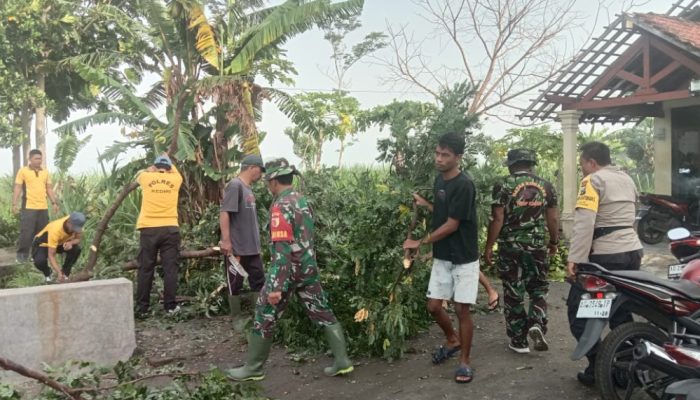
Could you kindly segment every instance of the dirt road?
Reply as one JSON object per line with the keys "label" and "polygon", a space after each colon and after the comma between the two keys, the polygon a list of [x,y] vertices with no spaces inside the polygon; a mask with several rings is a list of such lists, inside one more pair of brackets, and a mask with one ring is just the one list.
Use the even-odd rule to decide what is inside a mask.
{"label": "dirt road", "polygon": [[[475,334],[472,354],[475,379],[471,384],[459,385],[452,381],[456,363],[454,359],[440,366],[433,366],[430,361],[430,350],[441,342],[441,333],[436,325],[410,342],[412,351],[403,359],[392,363],[379,359],[356,359],[356,370],[346,378],[328,378],[323,376],[322,368],[331,362],[331,358],[323,355],[314,360],[298,363],[281,347],[275,346],[266,368],[267,378],[262,384],[268,396],[278,399],[398,399],[407,400],[430,399],[596,399],[596,393],[580,385],[575,378],[576,372],[584,367],[585,361],[573,362],[568,358],[575,343],[569,332],[565,312],[564,298],[568,290],[568,284],[554,283],[549,297],[550,309],[549,352],[518,355],[508,350],[502,313],[474,314]],[[210,320],[197,320],[165,325],[156,321],[139,323],[137,333],[138,346],[151,358],[201,354],[183,362],[187,368],[206,370],[212,364],[224,369],[242,364],[245,356],[245,342],[242,336],[231,332],[227,316]]]}

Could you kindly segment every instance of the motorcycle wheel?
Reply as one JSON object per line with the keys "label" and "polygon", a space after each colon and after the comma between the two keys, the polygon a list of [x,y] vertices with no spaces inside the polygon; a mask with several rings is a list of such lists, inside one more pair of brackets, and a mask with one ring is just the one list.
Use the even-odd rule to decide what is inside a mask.
{"label": "motorcycle wheel", "polygon": [[[663,393],[665,386],[658,389],[661,393],[654,393],[647,397],[638,379],[637,370],[633,371],[635,376],[630,376],[629,370],[634,360],[632,352],[635,345],[639,343],[641,339],[647,340],[655,344],[660,345],[669,339],[668,334],[648,323],[636,322],[630,322],[619,326],[610,332],[600,346],[596,359],[595,372],[595,381],[601,395],[601,400],[620,400],[625,399],[627,394],[632,394],[631,398],[661,398],[656,396]],[[655,376],[665,381],[666,375],[645,366],[638,366],[637,369],[643,369],[647,376]],[[665,382],[666,386],[671,382]]]}
{"label": "motorcycle wheel", "polygon": [[641,241],[647,244],[651,244],[651,245],[660,243],[664,238],[664,234],[662,231],[654,229],[651,225],[656,221],[650,217],[645,215],[638,223],[637,229],[638,235]]}

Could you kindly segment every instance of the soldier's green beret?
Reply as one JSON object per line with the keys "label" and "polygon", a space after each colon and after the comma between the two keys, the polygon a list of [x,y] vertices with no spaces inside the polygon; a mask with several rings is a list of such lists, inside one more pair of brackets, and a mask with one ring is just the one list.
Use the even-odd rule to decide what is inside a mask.
{"label": "soldier's green beret", "polygon": [[266,173],[264,177],[265,180],[270,180],[275,178],[281,176],[292,174],[296,172],[296,168],[292,165],[284,158],[278,158],[267,162],[265,166]]}

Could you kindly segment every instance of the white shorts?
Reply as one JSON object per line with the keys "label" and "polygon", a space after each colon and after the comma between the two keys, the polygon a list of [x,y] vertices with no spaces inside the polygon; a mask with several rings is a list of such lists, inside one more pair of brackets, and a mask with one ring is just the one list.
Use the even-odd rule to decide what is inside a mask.
{"label": "white shorts", "polygon": [[479,275],[479,261],[463,264],[453,264],[452,262],[438,259],[434,259],[428,288],[427,297],[432,299],[447,300],[453,300],[458,303],[467,304],[475,304],[477,299]]}

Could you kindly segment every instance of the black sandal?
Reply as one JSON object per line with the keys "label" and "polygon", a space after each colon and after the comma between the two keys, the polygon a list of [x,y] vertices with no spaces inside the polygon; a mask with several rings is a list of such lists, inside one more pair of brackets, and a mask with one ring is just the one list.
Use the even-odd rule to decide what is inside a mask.
{"label": "black sandal", "polygon": [[452,348],[449,348],[442,344],[432,355],[432,360],[433,364],[439,364],[454,356],[454,355],[460,351],[461,347],[459,345]]}
{"label": "black sandal", "polygon": [[474,374],[472,368],[466,365],[460,365],[458,369],[456,370],[455,375],[455,382],[462,384],[466,383],[470,383],[473,379]]}

